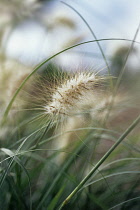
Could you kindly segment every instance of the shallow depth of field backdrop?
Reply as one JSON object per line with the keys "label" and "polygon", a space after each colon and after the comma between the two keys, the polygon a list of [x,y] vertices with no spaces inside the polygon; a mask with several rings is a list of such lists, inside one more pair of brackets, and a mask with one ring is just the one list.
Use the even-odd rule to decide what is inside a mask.
{"label": "shallow depth of field backdrop", "polygon": [[127,209],[140,210],[140,128],[139,124],[140,118],[140,10],[140,1],[116,0],[112,1],[94,0],[66,0],[62,1],[56,0],[23,0],[0,0],[0,209],[4,210],[35,209],[39,210],[72,209],[89,210],[112,209],[123,210]]}

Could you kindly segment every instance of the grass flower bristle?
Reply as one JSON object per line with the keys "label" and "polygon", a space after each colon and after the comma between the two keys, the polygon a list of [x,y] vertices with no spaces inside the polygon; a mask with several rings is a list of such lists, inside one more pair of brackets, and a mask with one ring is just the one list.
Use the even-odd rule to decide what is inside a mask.
{"label": "grass flower bristle", "polygon": [[53,116],[54,115],[69,115],[74,114],[77,110],[81,109],[82,105],[83,103],[84,105],[84,101],[89,99],[93,96],[95,88],[98,85],[101,78],[95,77],[97,76],[93,73],[81,72],[82,73],[77,73],[73,75],[69,78],[65,80],[64,81],[64,82],[54,89],[51,100],[45,107],[45,112]]}

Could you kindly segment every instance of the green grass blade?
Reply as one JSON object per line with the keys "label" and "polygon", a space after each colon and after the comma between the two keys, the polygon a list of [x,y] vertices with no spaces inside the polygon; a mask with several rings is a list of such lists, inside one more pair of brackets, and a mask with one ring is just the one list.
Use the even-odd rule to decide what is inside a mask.
{"label": "green grass blade", "polygon": [[62,167],[57,175],[54,179],[53,182],[50,187],[46,193],[46,194],[43,195],[38,206],[37,205],[37,209],[41,209],[40,208],[45,200],[49,195],[51,191],[52,191],[56,184],[60,179],[63,175],[73,162],[78,153],[84,148],[86,143],[91,140],[90,134],[87,139],[81,144],[81,141],[79,146],[79,142],[75,150],[74,152],[73,150],[73,153]]}
{"label": "green grass blade", "polygon": [[51,202],[47,208],[47,210],[54,210],[58,202],[60,197],[64,190],[65,186],[63,186],[58,192],[54,198],[53,198]]}
{"label": "green grass blade", "polygon": [[122,135],[117,141],[108,151],[100,160],[95,166],[89,173],[79,184],[72,192],[63,202],[59,209],[60,210],[68,203],[71,199],[84,185],[89,179],[97,170],[100,166],[108,157],[115,149],[125,138],[135,127],[140,121],[140,114],[136,119],[130,126]]}

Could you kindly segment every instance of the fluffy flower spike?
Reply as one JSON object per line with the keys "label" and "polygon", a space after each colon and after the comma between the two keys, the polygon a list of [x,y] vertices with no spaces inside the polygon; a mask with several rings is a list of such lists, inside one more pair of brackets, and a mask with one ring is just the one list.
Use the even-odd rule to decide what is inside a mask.
{"label": "fluffy flower spike", "polygon": [[52,98],[49,104],[45,106],[45,112],[53,116],[54,115],[70,115],[76,113],[77,110],[81,110],[82,105],[84,104],[86,100],[90,100],[90,97],[92,97],[94,93],[95,88],[101,79],[97,78],[96,77],[94,73],[90,73],[82,72],[81,73],[77,73],[65,81],[57,87],[56,86],[55,90],[52,95]]}

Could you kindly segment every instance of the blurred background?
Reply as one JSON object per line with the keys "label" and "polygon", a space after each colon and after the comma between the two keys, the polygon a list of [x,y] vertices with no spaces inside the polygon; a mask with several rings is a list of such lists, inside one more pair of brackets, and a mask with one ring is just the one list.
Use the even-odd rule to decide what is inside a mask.
{"label": "blurred background", "polygon": [[[7,57],[18,60],[25,65],[34,66],[43,60],[69,46],[85,41],[93,40],[94,38],[84,22],[73,10],[58,0],[51,0],[47,1],[43,0],[27,0],[22,3],[19,1],[10,0],[11,4],[1,0],[0,6],[1,46],[1,51]],[[109,0],[106,2],[102,0],[95,1],[85,0],[67,0],[63,1],[68,4],[78,11],[88,23],[93,31],[97,39],[105,39],[116,38],[133,40],[140,20],[139,10],[140,12],[140,2],[137,0],[133,1],[121,0],[115,0],[113,1]],[[68,70],[72,69],[76,69],[80,67],[91,67],[96,69],[106,68],[106,64],[102,56],[97,43],[90,43],[72,49],[55,58],[54,62]],[[117,59],[121,65],[121,60],[123,60],[130,46],[131,42],[110,40],[99,42],[102,48],[109,64],[112,64],[112,60]],[[127,64],[130,67],[129,70],[134,73],[138,71],[140,66],[139,51],[140,49],[139,44],[135,44],[133,51]],[[140,34],[139,33],[136,38],[138,42],[140,38]],[[113,71],[117,71],[118,66],[113,69]]]}

